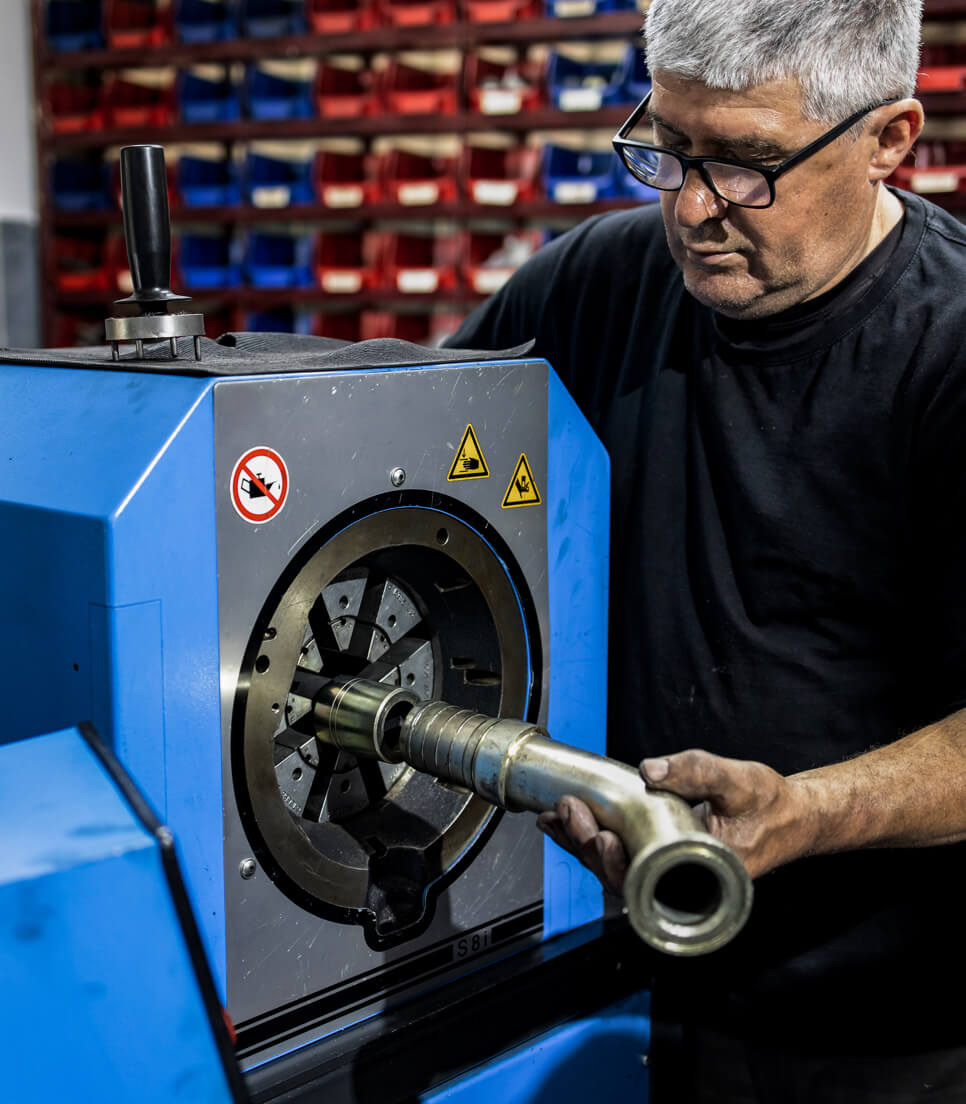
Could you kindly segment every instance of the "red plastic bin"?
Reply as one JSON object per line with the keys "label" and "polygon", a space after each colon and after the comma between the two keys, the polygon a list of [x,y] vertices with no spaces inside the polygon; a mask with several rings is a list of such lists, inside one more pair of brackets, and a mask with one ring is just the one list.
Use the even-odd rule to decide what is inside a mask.
{"label": "red plastic bin", "polygon": [[377,285],[379,281],[378,265],[381,242],[371,233],[360,235],[355,232],[333,232],[321,231],[316,236],[313,248],[313,267],[319,287],[328,294],[357,294]]}
{"label": "red plastic bin", "polygon": [[175,120],[175,102],[173,81],[166,85],[156,86],[128,80],[121,76],[115,76],[108,79],[103,96],[103,109],[106,125],[119,128],[162,127],[172,125]]}
{"label": "red plastic bin", "polygon": [[381,240],[373,241],[373,253],[377,248],[381,258],[380,270],[383,278],[383,286],[402,294],[424,295],[452,289],[458,285],[457,268],[461,243],[459,235],[385,231],[373,233],[373,238],[381,234]]}
{"label": "red plastic bin", "polygon": [[111,278],[105,246],[103,231],[80,232],[62,233],[54,235],[55,281],[56,289],[60,292],[107,292],[111,290]]}
{"label": "red plastic bin", "polygon": [[404,206],[430,206],[456,201],[458,190],[456,176],[458,159],[454,157],[432,156],[396,149],[380,155],[378,163],[381,189],[387,201]]}
{"label": "red plastic bin", "polygon": [[431,114],[444,115],[457,113],[458,104],[459,72],[439,72],[408,64],[394,57],[386,69],[379,74],[378,87],[380,99],[385,109],[391,114],[403,115],[416,114]]}
{"label": "red plastic bin", "polygon": [[351,118],[374,114],[378,109],[374,87],[374,77],[370,70],[348,68],[320,61],[317,72],[314,89],[314,98],[319,116],[323,118]]}
{"label": "red plastic bin", "polygon": [[102,107],[102,91],[99,84],[56,82],[48,85],[46,91],[46,111],[51,128],[54,134],[78,133],[102,129],[104,122]]}
{"label": "red plastic bin", "polygon": [[371,157],[363,153],[347,153],[323,150],[317,153],[313,167],[313,186],[320,205],[335,209],[352,209],[370,205],[379,201],[381,194],[379,182],[375,176]]}
{"label": "red plastic bin", "polygon": [[523,262],[539,249],[543,240],[543,233],[537,229],[503,234],[490,232],[464,231],[460,246],[459,272],[465,286],[480,295],[491,295],[500,289]]}
{"label": "red plastic bin", "polygon": [[402,27],[409,26],[425,26],[433,24],[449,24],[456,20],[456,0],[377,0],[377,13],[382,22],[390,26]]}
{"label": "red plastic bin", "polygon": [[468,103],[474,112],[489,115],[506,115],[535,110],[545,104],[542,69],[536,63],[525,58],[507,62],[497,61],[487,57],[484,52],[467,54],[464,81]]}
{"label": "red plastic bin", "polygon": [[311,31],[317,34],[339,34],[371,29],[377,25],[377,17],[374,0],[306,0],[306,14]]}
{"label": "red plastic bin", "polygon": [[316,314],[313,319],[312,326],[312,334],[316,336],[351,342],[358,342],[361,338],[361,326],[360,313],[356,311],[324,311]]}
{"label": "red plastic bin", "polygon": [[173,35],[173,7],[169,4],[159,4],[154,0],[106,0],[104,12],[105,35],[108,49],[130,49],[159,46],[171,42]]}
{"label": "red plastic bin", "polygon": [[368,340],[392,338],[423,344],[428,340],[434,316],[428,313],[400,313],[388,311],[367,310],[360,313],[360,340]]}
{"label": "red plastic bin", "polygon": [[470,22],[485,23],[509,22],[524,19],[536,18],[542,14],[542,0],[461,0],[461,6],[464,17]]}
{"label": "red plastic bin", "polygon": [[465,193],[470,200],[482,206],[506,207],[535,198],[539,188],[538,178],[540,151],[536,148],[517,146],[503,149],[468,145],[463,150],[460,173]]}

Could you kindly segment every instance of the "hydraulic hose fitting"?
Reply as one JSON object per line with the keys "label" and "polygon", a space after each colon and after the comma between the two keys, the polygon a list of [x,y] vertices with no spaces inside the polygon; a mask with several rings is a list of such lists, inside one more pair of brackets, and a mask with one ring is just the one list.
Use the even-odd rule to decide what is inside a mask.
{"label": "hydraulic hose fitting", "polygon": [[510,812],[550,810],[564,794],[587,802],[600,825],[618,833],[630,858],[623,891],[629,919],[637,934],[657,950],[680,956],[701,955],[723,947],[741,930],[749,915],[753,894],[751,880],[736,853],[708,833],[689,804],[675,795],[647,789],[636,769],[552,740],[543,729],[522,721],[489,717],[436,701],[418,702],[407,691],[358,679],[334,681],[315,703],[319,740],[355,753],[400,762],[466,788]]}

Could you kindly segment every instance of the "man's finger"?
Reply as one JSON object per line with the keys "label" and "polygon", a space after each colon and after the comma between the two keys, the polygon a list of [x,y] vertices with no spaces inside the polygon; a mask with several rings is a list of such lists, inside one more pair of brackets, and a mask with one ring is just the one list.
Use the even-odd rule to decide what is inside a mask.
{"label": "man's finger", "polygon": [[585,864],[598,878],[607,890],[618,895],[621,892],[627,869],[627,861],[626,852],[622,842],[616,834],[606,830],[601,832],[584,846],[586,857]]}
{"label": "man's finger", "polygon": [[737,808],[747,803],[752,795],[749,785],[748,770],[753,765],[739,760],[729,759],[695,749],[665,757],[645,759],[640,765],[640,772],[645,782],[656,789],[667,790],[687,799],[696,801],[709,800],[718,807]]}
{"label": "man's finger", "polygon": [[566,833],[562,822],[558,814],[553,811],[539,813],[536,822],[538,828],[543,831],[555,844],[579,858],[572,842]]}

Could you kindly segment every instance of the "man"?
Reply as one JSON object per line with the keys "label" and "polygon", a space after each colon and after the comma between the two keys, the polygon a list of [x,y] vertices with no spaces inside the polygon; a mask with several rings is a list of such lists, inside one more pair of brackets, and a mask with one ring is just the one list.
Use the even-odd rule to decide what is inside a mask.
{"label": "man", "polygon": [[[616,141],[628,168],[660,190],[660,205],[595,218],[546,246],[460,328],[453,346],[505,348],[529,337],[559,373],[609,449],[613,471],[610,753],[640,765],[646,783],[703,804],[709,830],[736,848],[757,882],[753,919],[731,947],[703,960],[662,960],[654,968],[653,1100],[803,1102],[966,1101],[966,1035],[960,1004],[966,961],[959,930],[958,887],[965,874],[966,758],[966,305],[966,229],[932,205],[884,185],[921,133],[922,113],[915,91],[921,12],[916,0],[653,0],[644,30],[654,89]],[[616,890],[624,877],[624,850],[579,801],[565,799],[540,825]]]}

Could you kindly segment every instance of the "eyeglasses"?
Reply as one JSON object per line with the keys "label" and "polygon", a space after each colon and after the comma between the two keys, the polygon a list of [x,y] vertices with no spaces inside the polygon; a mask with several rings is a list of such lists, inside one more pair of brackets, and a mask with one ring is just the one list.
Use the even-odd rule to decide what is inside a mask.
{"label": "eyeglasses", "polygon": [[852,127],[866,115],[879,107],[898,102],[898,97],[863,108],[775,167],[765,167],[727,158],[690,157],[668,148],[627,137],[647,112],[651,96],[650,91],[613,138],[614,149],[629,172],[640,181],[659,190],[674,191],[680,190],[690,169],[695,169],[712,192],[727,203],[750,208],[767,208],[775,202],[775,180],[829,144]]}

